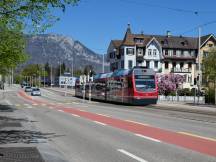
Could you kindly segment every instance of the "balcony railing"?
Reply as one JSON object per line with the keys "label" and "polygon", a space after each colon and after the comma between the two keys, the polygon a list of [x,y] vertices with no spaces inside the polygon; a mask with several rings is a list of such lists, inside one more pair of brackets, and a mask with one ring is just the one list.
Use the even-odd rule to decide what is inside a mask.
{"label": "balcony railing", "polygon": [[173,73],[191,73],[192,71],[192,69],[190,68],[172,68],[171,71]]}

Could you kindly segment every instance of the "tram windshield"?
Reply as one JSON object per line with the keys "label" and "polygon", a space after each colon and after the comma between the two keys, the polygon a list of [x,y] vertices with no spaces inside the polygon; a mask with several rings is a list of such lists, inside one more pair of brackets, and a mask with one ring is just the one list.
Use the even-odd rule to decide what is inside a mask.
{"label": "tram windshield", "polygon": [[156,86],[155,85],[155,79],[154,75],[137,75],[136,77],[135,75],[135,80],[136,90],[139,91],[147,92],[154,91]]}

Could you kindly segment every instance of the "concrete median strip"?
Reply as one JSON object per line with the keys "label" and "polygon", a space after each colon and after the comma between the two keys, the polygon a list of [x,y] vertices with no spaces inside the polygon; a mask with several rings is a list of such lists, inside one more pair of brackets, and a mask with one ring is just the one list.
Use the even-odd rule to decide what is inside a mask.
{"label": "concrete median strip", "polygon": [[140,162],[149,162],[145,160],[127,151],[122,149],[118,149],[117,151],[121,152],[121,153],[130,157]]}

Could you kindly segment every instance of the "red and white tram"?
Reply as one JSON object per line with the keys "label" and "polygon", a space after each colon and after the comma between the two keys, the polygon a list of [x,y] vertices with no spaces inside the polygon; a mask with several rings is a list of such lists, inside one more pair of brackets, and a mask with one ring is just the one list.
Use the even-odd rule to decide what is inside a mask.
{"label": "red and white tram", "polygon": [[112,102],[116,102],[125,104],[140,105],[156,104],[158,99],[158,90],[155,72],[153,69],[147,69],[143,67],[134,67],[133,69],[125,70],[126,69],[119,70],[109,73],[98,74],[94,76],[93,82],[86,84],[85,89],[85,95],[83,94],[84,86],[79,83],[79,80],[76,81],[75,90],[75,96],[81,97],[86,96],[84,97],[88,98],[90,94],[92,99],[105,101]]}

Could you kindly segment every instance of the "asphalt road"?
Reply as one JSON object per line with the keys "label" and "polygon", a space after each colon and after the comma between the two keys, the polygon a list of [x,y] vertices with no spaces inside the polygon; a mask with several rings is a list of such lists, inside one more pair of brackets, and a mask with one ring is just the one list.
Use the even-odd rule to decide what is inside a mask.
{"label": "asphalt road", "polygon": [[8,104],[12,105],[18,108],[20,107],[31,120],[35,122],[35,126],[43,132],[54,132],[57,136],[46,141],[64,155],[67,160],[71,162],[137,162],[135,161],[145,162],[216,162],[216,117],[191,113],[186,113],[173,111],[152,109],[150,107],[128,106],[110,104],[95,102],[89,102],[75,98],[62,96],[55,92],[50,92],[46,90],[42,90],[42,97],[28,97],[23,93],[19,93],[18,97],[13,94],[8,99]]}

